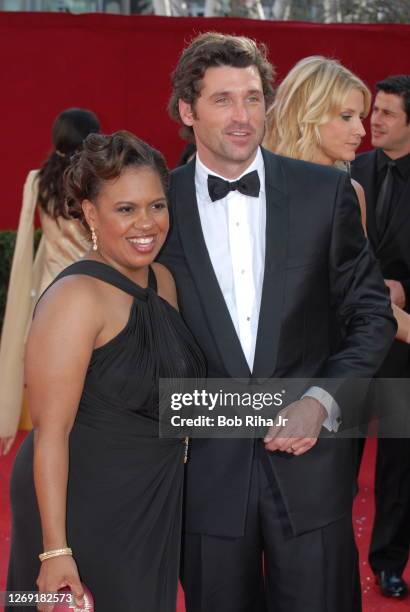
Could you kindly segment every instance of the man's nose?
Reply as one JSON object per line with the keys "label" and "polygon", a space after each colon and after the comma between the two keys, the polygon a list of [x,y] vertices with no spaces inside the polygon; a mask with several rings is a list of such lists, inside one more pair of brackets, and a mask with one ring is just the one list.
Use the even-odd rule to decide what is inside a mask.
{"label": "man's nose", "polygon": [[246,105],[242,102],[237,102],[237,103],[233,105],[232,112],[232,119],[238,122],[243,123],[247,123],[249,118],[248,109],[247,111]]}
{"label": "man's nose", "polygon": [[380,123],[381,116],[379,112],[377,110],[373,110],[372,115],[371,113],[370,121],[372,125]]}

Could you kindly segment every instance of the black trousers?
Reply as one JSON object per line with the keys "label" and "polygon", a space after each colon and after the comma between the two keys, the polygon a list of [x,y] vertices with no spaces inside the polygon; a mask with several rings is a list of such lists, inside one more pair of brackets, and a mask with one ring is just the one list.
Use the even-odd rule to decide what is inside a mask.
{"label": "black trousers", "polygon": [[375,573],[385,570],[391,570],[399,573],[403,572],[409,558],[410,536],[410,439],[406,438],[399,439],[379,438],[376,465],[375,493],[376,511],[369,556],[369,563]]}
{"label": "black trousers", "polygon": [[405,437],[409,435],[409,387],[410,373],[408,345],[400,342],[394,342],[389,354],[378,374],[380,378],[375,380],[373,386],[374,392],[369,398],[370,405],[379,417],[379,434],[376,463],[375,486],[375,502],[376,510],[369,555],[369,563],[374,573],[386,570],[402,573],[409,559],[410,535],[410,439]]}
{"label": "black trousers", "polygon": [[257,443],[254,460],[245,534],[239,538],[227,538],[185,533],[181,577],[185,593],[187,612],[361,612],[360,582],[358,575],[357,552],[354,541],[351,516],[339,520],[323,528],[294,537],[290,533],[277,490],[273,484],[263,457],[264,449]]}

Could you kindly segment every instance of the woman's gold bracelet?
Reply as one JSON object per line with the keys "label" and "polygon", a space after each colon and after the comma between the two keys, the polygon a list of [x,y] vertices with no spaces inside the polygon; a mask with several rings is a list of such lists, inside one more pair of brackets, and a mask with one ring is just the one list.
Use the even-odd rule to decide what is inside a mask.
{"label": "woman's gold bracelet", "polygon": [[54,550],[46,551],[40,554],[39,553],[39,558],[41,562],[42,562],[48,559],[60,556],[67,555],[72,556],[72,549],[68,547],[65,548],[55,549]]}

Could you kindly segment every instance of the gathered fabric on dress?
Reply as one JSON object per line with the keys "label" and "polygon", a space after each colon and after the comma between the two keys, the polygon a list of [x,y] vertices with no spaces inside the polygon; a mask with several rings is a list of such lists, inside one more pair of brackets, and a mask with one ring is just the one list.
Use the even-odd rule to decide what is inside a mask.
{"label": "gathered fabric on dress", "polygon": [[[156,293],[155,275],[150,268],[149,285],[145,290],[106,264],[84,260],[67,268],[56,280],[71,274],[86,274],[111,284],[134,296],[128,322],[118,335],[92,353],[78,410],[69,441],[69,470],[67,494],[67,540],[72,549],[82,580],[93,593],[97,612],[175,612],[181,535],[181,519],[185,445],[181,439],[159,439],[158,388],[159,378],[202,378],[205,374],[205,363],[201,352],[177,311]],[[35,582],[40,568],[38,555],[42,550],[41,529],[33,482],[33,433],[29,433],[21,448],[13,469],[11,492],[13,518],[11,551],[7,589],[12,590],[36,590]]]}

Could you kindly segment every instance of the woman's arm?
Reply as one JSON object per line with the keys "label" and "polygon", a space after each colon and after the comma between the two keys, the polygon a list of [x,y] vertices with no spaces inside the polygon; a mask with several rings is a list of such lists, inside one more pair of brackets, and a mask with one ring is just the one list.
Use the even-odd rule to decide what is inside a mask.
{"label": "woman's arm", "polygon": [[[44,551],[64,548],[70,545],[66,538],[66,497],[68,473],[68,443],[70,431],[73,425],[82,391],[85,377],[91,354],[103,325],[99,303],[92,291],[92,283],[82,277],[68,277],[55,284],[40,302],[29,335],[26,356],[26,377],[30,410],[35,431],[34,443],[34,479],[41,519]],[[40,591],[55,591],[67,584],[78,597],[82,590],[74,560],[66,555],[43,561],[38,580]]]}
{"label": "woman's arm", "polygon": [[[396,337],[399,340],[410,344],[410,315],[392,303],[393,313],[398,326]],[[366,234],[366,204],[364,191],[361,185],[355,180],[351,179],[354,188],[359,202],[363,228]]]}

